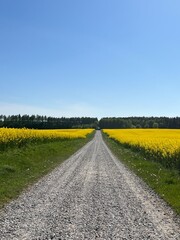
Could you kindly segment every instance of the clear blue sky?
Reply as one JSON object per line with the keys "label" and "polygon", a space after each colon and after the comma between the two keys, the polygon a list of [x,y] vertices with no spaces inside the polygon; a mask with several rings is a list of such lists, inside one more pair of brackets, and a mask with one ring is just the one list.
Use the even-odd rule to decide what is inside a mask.
{"label": "clear blue sky", "polygon": [[180,116],[180,0],[174,0],[61,0],[0,0],[0,114],[36,114],[61,117],[80,116],[102,117],[113,116]]}

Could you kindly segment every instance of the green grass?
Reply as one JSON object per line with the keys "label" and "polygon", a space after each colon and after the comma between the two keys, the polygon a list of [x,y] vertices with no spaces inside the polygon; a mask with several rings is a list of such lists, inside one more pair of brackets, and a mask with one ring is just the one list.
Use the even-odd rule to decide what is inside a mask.
{"label": "green grass", "polygon": [[161,164],[145,158],[140,152],[135,152],[128,148],[126,148],[119,143],[111,139],[105,134],[103,134],[104,139],[107,144],[112,151],[117,157],[119,159],[127,166],[146,182],[150,187],[174,209],[177,214],[180,214],[180,174],[176,170],[164,168]]}
{"label": "green grass", "polygon": [[55,142],[51,142],[42,144],[32,144],[22,148],[11,149],[5,152],[0,152],[0,207],[2,208],[6,203],[15,198],[27,187],[36,182],[39,178],[43,176],[53,169],[61,163],[89,141],[93,138],[94,133],[88,135],[86,139],[78,139],[64,140]]}

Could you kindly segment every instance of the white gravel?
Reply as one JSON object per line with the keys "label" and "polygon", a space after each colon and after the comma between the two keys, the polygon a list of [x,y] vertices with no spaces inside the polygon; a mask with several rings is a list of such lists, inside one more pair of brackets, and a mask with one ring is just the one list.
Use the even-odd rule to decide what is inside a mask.
{"label": "white gravel", "polygon": [[175,217],[173,211],[151,190],[136,176],[124,167],[124,165],[114,157],[103,141],[100,131],[97,131],[95,138],[84,147],[49,174],[43,178],[17,199],[9,204],[1,211],[0,218],[0,240],[10,240],[61,239],[63,240],[80,239],[106,239],[133,239],[142,240],[140,239],[164,240],[168,239],[179,240],[180,236],[179,218]]}

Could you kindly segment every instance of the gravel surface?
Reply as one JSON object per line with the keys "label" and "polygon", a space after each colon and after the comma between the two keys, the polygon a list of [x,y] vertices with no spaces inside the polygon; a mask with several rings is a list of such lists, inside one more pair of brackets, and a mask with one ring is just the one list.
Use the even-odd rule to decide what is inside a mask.
{"label": "gravel surface", "polygon": [[0,217],[0,239],[5,240],[26,239],[30,240],[41,239],[65,239],[69,240],[74,239],[106,239],[135,239],[139,240],[150,239],[154,240],[159,239],[165,240],[167,239],[180,240],[180,235],[179,218],[175,218],[173,211],[151,190],[136,176],[124,167],[124,165],[114,157],[103,141],[100,131],[97,131],[95,138],[57,168],[38,182],[16,200],[7,205],[1,212]]}

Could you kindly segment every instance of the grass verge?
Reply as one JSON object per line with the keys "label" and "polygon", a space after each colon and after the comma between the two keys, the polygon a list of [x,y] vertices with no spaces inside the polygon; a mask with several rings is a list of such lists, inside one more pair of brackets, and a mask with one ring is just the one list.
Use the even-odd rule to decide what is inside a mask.
{"label": "grass verge", "polygon": [[49,172],[78,150],[80,148],[93,138],[94,133],[90,133],[86,139],[76,139],[64,140],[55,142],[51,142],[42,144],[32,144],[22,148],[11,149],[5,152],[0,152],[0,208],[2,208],[6,203],[15,198],[27,187],[36,182],[39,178],[43,176]]}
{"label": "grass verge", "polygon": [[108,136],[103,133],[103,137],[105,141],[109,147],[116,156],[120,160],[140,177],[162,198],[174,209],[177,214],[180,214],[180,174],[176,170],[164,168],[161,164],[148,159],[145,159],[140,152],[135,152],[128,148],[126,148],[112,139],[108,138]]}

